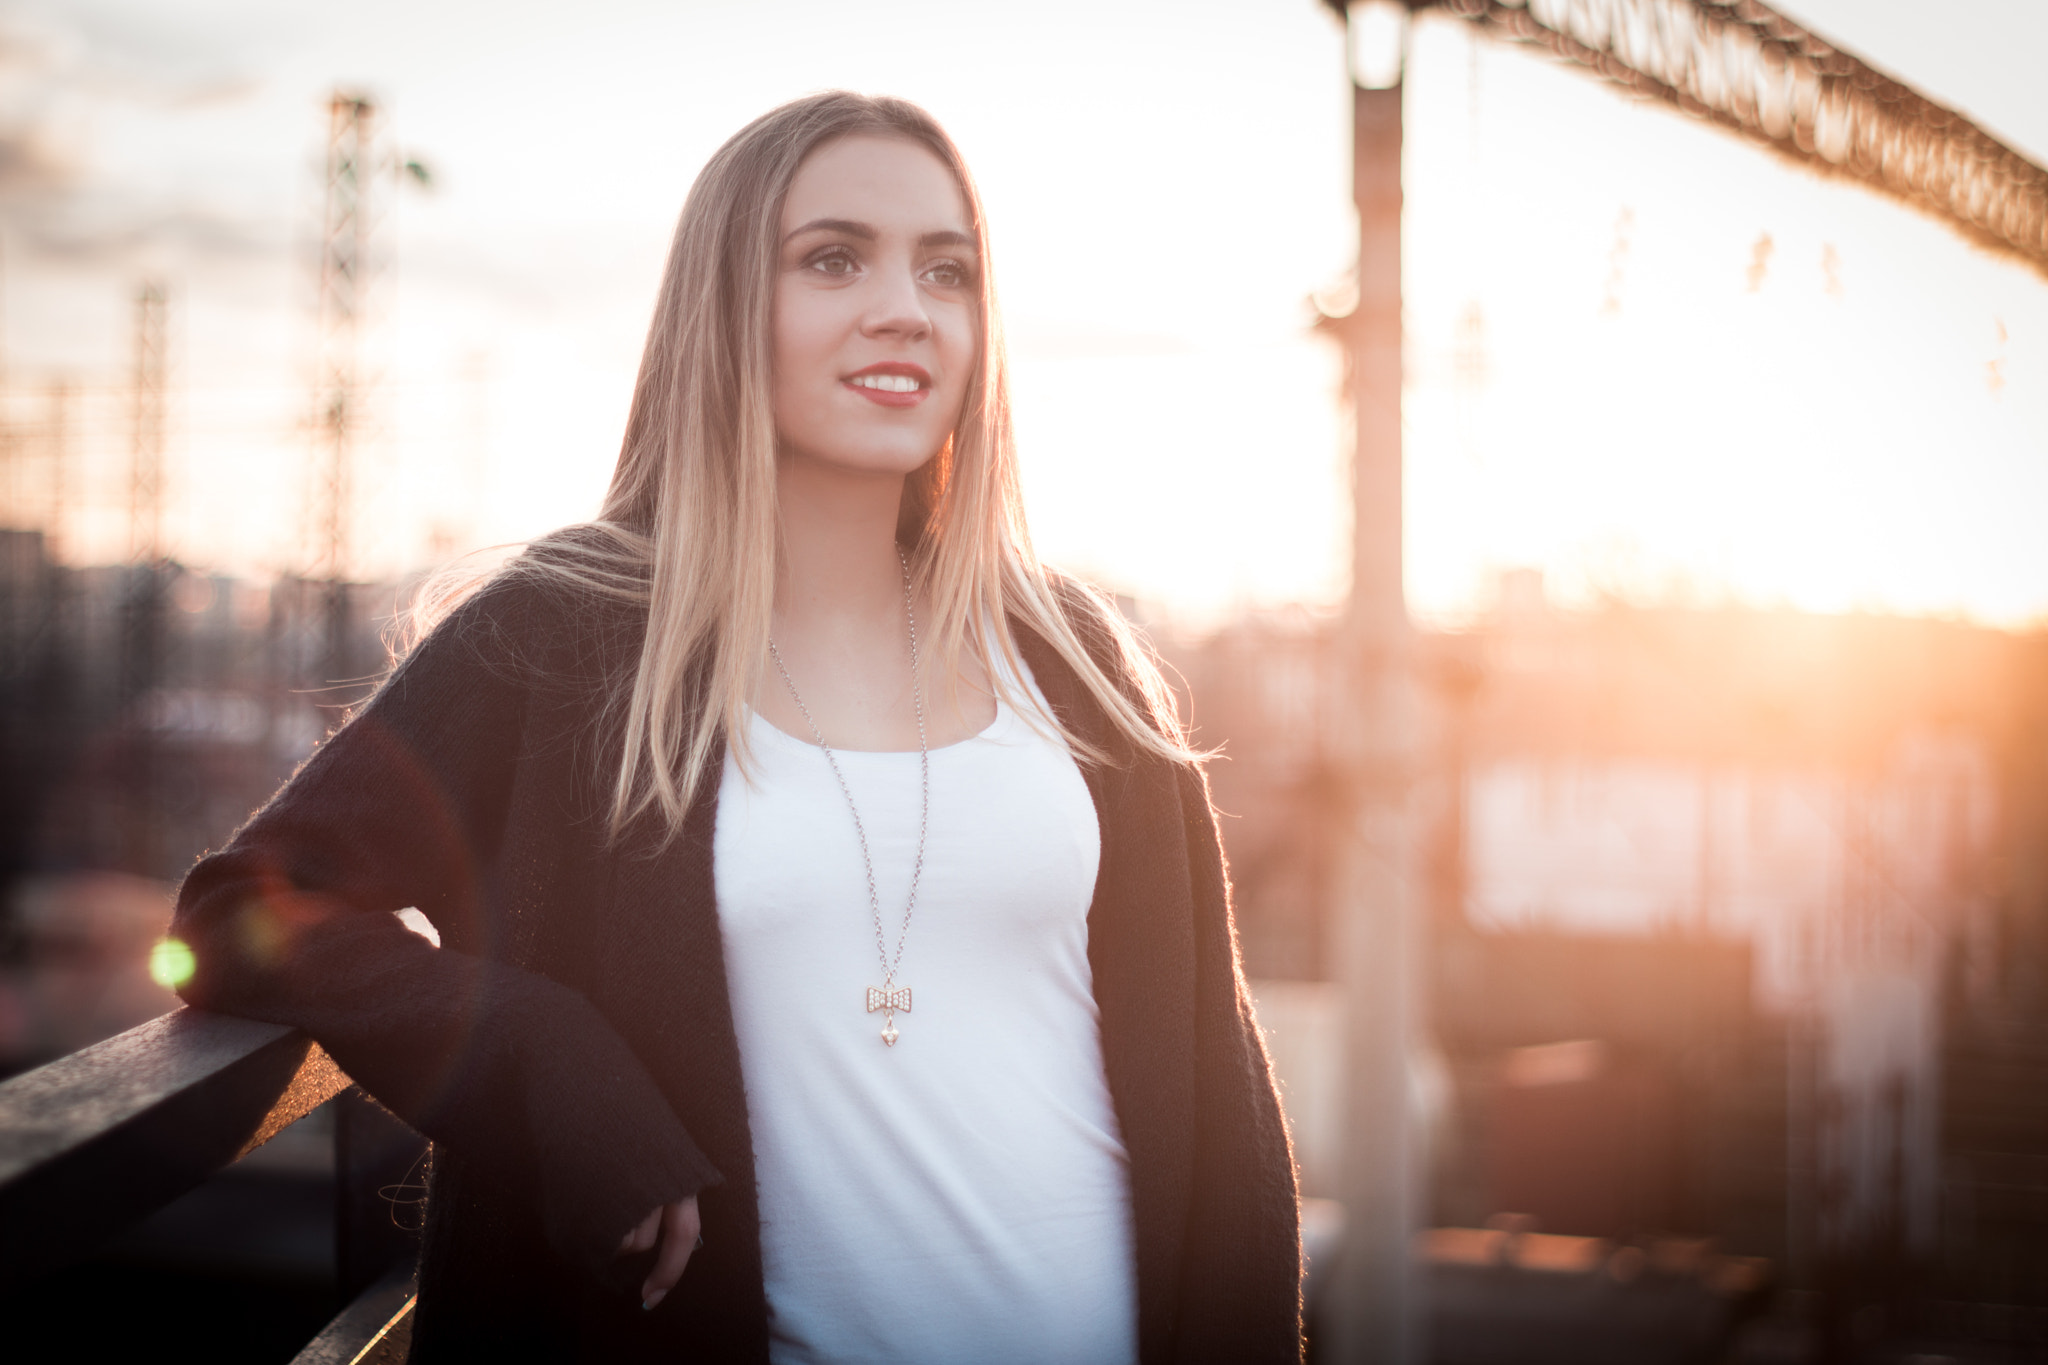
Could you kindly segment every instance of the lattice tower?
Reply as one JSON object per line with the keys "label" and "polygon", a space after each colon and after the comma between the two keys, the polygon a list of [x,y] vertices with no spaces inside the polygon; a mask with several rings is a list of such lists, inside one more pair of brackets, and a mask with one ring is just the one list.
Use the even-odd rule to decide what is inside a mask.
{"label": "lattice tower", "polygon": [[132,561],[151,566],[161,559],[164,485],[165,405],[167,359],[166,290],[160,281],[143,281],[135,296],[133,348],[130,400],[131,442],[129,502],[130,519],[129,550]]}
{"label": "lattice tower", "polygon": [[337,583],[347,580],[350,564],[351,513],[354,457],[364,415],[359,350],[370,281],[370,202],[375,107],[361,96],[337,92],[331,99],[319,270],[319,330],[314,419],[319,447],[311,532],[313,557],[311,577]]}

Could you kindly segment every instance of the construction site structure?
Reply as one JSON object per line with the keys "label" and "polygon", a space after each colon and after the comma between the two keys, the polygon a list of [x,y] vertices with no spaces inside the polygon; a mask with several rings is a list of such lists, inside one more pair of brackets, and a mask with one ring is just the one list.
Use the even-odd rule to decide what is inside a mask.
{"label": "construction site structure", "polygon": [[[1493,36],[1538,46],[1635,94],[1657,99],[1824,175],[1849,178],[1944,221],[1967,240],[2048,275],[2048,173],[1962,115],[1939,105],[1754,0],[1325,0],[1346,23],[1354,98],[1354,197],[1359,216],[1356,308],[1324,323],[1346,346],[1354,420],[1352,583],[1341,650],[1347,707],[1332,736],[1345,835],[1333,879],[1334,972],[1345,998],[1345,1151],[1339,1190],[1347,1221],[1323,1329],[1332,1361],[1409,1365],[1427,1358],[1410,1254],[1422,1225],[1427,1174],[1414,1084],[1422,1039],[1425,917],[1410,869],[1417,764],[1412,638],[1403,582],[1401,201],[1402,63],[1407,15],[1434,10],[1471,22]],[[1393,46],[1392,60],[1359,61],[1373,39]]]}
{"label": "construction site structure", "polygon": [[1403,587],[1401,236],[1402,87],[1398,56],[1386,65],[1390,83],[1368,87],[1353,67],[1354,199],[1360,221],[1356,307],[1337,326],[1347,346],[1354,431],[1352,577],[1338,667],[1349,705],[1334,729],[1333,765],[1350,808],[1334,877],[1340,902],[1332,921],[1337,975],[1345,1001],[1343,1114],[1349,1143],[1339,1185],[1349,1231],[1335,1277],[1336,1320],[1328,1325],[1335,1360],[1408,1361],[1422,1359],[1422,1321],[1410,1251],[1412,1233],[1423,1225],[1426,1163],[1408,1095],[1411,1063],[1421,1044],[1420,912],[1411,880],[1413,753],[1412,635]]}
{"label": "construction site structure", "polygon": [[1476,23],[1493,36],[1536,45],[1621,87],[1726,129],[1819,174],[1849,179],[1936,217],[1976,245],[2022,262],[2048,278],[2048,172],[1961,114],[1938,104],[1756,0],[1406,0],[1411,11],[1435,10]]}

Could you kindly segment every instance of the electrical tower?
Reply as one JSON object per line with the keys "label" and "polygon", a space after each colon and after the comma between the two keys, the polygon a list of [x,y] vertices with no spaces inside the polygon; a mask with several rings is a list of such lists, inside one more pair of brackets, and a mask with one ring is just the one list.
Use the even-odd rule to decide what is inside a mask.
{"label": "electrical tower", "polygon": [[12,420],[10,375],[8,371],[4,327],[4,250],[0,250],[0,525],[9,524],[21,515],[22,505],[17,486],[17,439]]}
{"label": "electrical tower", "polygon": [[60,561],[69,547],[66,522],[71,493],[74,388],[70,381],[59,379],[48,387],[47,442],[48,473],[47,494],[48,508],[44,526],[45,543],[52,561]]}
{"label": "electrical tower", "polygon": [[360,348],[373,263],[369,255],[376,108],[362,95],[336,92],[330,100],[324,205],[319,266],[319,330],[314,421],[319,439],[311,520],[312,578],[324,585],[323,642],[319,681],[332,682],[349,676],[349,586],[354,466],[365,415]]}
{"label": "electrical tower", "polygon": [[[320,442],[312,531],[318,558],[313,576],[323,584],[323,649],[316,684],[332,685],[360,678],[367,670],[351,657],[350,577],[355,465],[366,424],[368,383],[362,371],[362,342],[368,322],[376,261],[372,253],[373,188],[379,176],[394,168],[427,185],[431,177],[422,164],[380,156],[376,144],[376,107],[363,95],[336,91],[331,99],[319,276],[319,348],[315,416]],[[364,1220],[362,1209],[378,1203],[366,1195],[404,1180],[423,1152],[418,1139],[361,1095],[340,1097],[335,1113],[338,1211],[337,1269],[345,1295],[367,1288],[386,1263],[409,1250],[387,1216]]]}
{"label": "electrical tower", "polygon": [[120,699],[129,720],[125,791],[125,864],[140,875],[160,875],[156,767],[150,698],[161,683],[164,660],[164,599],[166,583],[162,538],[163,470],[167,358],[166,292],[160,281],[143,281],[135,296],[131,381],[130,566],[122,617]]}
{"label": "electrical tower", "polygon": [[166,362],[166,292],[160,281],[143,281],[135,297],[131,402],[130,528],[129,557],[135,565],[152,567],[161,559]]}
{"label": "electrical tower", "polygon": [[160,281],[144,281],[135,295],[130,401],[131,439],[129,490],[129,587],[123,609],[121,691],[123,704],[133,704],[157,686],[161,667],[162,525],[165,392],[167,362],[166,293]]}

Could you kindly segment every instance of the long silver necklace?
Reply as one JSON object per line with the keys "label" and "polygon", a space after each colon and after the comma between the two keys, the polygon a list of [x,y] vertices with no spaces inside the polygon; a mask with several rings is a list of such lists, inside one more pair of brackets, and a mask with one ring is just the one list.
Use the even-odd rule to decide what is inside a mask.
{"label": "long silver necklace", "polygon": [[835,756],[803,700],[771,637],[768,648],[773,662],[829,764],[851,812],[864,863],[876,945],[883,978],[882,986],[866,988],[866,1013],[883,1012],[882,1041],[891,1048],[900,1036],[894,1022],[896,1012],[911,1013],[912,989],[895,983],[917,898],[928,831],[929,801],[929,756],[918,674],[918,648],[908,562],[899,546],[898,555],[904,578],[904,600],[908,624],[912,677],[912,697],[919,738],[921,782],[920,830],[911,884],[894,953],[889,950],[880,911],[874,866],[858,808]]}

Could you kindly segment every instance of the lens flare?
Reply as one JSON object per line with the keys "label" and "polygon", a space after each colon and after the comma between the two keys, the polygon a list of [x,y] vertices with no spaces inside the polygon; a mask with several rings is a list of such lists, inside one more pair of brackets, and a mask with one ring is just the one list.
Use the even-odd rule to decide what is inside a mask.
{"label": "lens flare", "polygon": [[196,964],[194,954],[187,944],[177,938],[166,938],[154,944],[149,961],[149,976],[159,985],[168,989],[178,989],[192,978]]}

